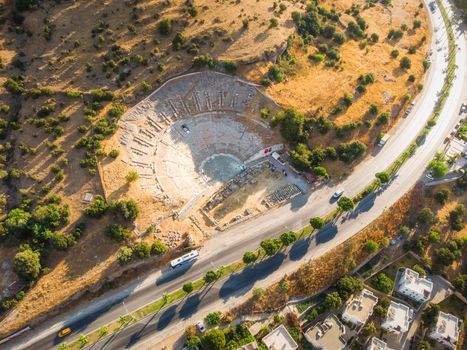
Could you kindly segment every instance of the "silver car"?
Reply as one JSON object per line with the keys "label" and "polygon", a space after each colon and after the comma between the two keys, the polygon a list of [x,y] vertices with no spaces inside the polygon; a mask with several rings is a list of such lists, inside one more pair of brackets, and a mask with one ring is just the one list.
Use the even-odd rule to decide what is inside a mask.
{"label": "silver car", "polygon": [[203,322],[199,321],[196,324],[196,326],[198,330],[200,333],[204,333],[206,330],[205,326],[204,326]]}
{"label": "silver car", "polygon": [[336,199],[342,196],[344,192],[344,190],[342,189],[340,189],[336,191],[332,196],[332,198]]}

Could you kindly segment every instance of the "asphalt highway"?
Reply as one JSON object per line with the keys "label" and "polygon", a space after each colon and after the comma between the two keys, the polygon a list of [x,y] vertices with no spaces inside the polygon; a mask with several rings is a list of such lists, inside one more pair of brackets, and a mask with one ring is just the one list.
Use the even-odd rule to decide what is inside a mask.
{"label": "asphalt highway", "polygon": [[[385,169],[407,148],[424,126],[431,113],[444,82],[447,50],[439,48],[447,45],[447,34],[438,8],[434,13],[430,13],[433,28],[439,28],[434,34],[430,70],[425,82],[425,87],[411,113],[390,131],[391,137],[383,148],[363,161],[343,183],[318,189],[310,194],[298,197],[288,204],[270,211],[256,218],[239,224],[224,232],[212,236],[200,251],[200,259],[194,264],[182,270],[170,271],[166,269],[152,273],[123,288],[111,291],[94,300],[71,311],[46,321],[41,325],[18,338],[0,346],[0,349],[55,349],[59,343],[56,333],[64,327],[69,326],[75,331],[66,341],[71,341],[83,333],[87,333],[161,297],[164,292],[171,292],[181,287],[183,283],[201,278],[208,269],[226,265],[241,258],[245,251],[254,250],[263,239],[274,237],[285,230],[294,230],[306,225],[310,217],[325,215],[337,205],[329,199],[338,186],[344,188],[347,196],[355,195],[374,179],[374,174]],[[466,42],[462,28],[454,27],[457,45],[456,59],[458,68],[451,92],[437,123],[426,138],[424,143],[402,167],[389,186],[361,202],[354,211],[335,224],[326,227],[311,238],[298,242],[288,251],[252,266],[214,285],[127,328],[95,345],[91,349],[114,349],[131,348],[140,349],[182,329],[189,322],[199,319],[210,310],[228,308],[240,302],[254,286],[266,286],[281,278],[284,274],[293,272],[302,264],[323,254],[352,236],[379,216],[388,207],[395,202],[414,185],[423,174],[427,165],[459,119],[460,104],[467,98],[466,53]],[[446,8],[451,9],[447,0],[443,0]]]}

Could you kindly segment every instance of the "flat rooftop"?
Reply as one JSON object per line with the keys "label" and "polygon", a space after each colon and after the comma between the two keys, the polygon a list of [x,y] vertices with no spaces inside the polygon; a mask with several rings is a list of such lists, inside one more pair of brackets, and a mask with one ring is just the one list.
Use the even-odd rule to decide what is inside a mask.
{"label": "flat rooftop", "polygon": [[342,337],[345,333],[345,328],[339,320],[335,315],[331,314],[321,323],[316,324],[315,326],[309,329],[305,333],[305,337],[309,343],[310,343],[316,348],[322,350],[337,350],[344,349],[346,342]]}
{"label": "flat rooftop", "polygon": [[404,287],[414,292],[424,296],[429,297],[433,288],[433,283],[425,278],[420,277],[418,273],[410,269],[407,268],[401,271],[401,275],[399,283],[399,288],[403,286]]}
{"label": "flat rooftop", "polygon": [[262,341],[267,347],[270,350],[294,350],[298,348],[297,344],[287,330],[284,325],[281,325],[275,329],[263,338]]}
{"label": "flat rooftop", "polygon": [[378,298],[370,291],[366,289],[363,289],[360,295],[355,297],[348,303],[342,316],[345,319],[357,320],[364,324],[372,313],[374,306],[378,303]]}
{"label": "flat rooftop", "polygon": [[459,338],[459,321],[457,317],[451,314],[445,313],[440,310],[435,328],[433,332],[443,337],[447,341],[454,344]]}
{"label": "flat rooftop", "polygon": [[391,350],[384,341],[380,340],[379,338],[373,337],[367,349],[368,350]]}
{"label": "flat rooftop", "polygon": [[408,306],[392,301],[388,308],[387,315],[385,320],[383,324],[383,328],[392,329],[397,330],[401,332],[407,332],[413,315],[413,311]]}

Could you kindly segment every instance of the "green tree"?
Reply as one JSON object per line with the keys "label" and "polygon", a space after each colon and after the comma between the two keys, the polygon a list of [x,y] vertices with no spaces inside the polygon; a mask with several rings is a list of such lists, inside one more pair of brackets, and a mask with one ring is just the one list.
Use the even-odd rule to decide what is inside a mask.
{"label": "green tree", "polygon": [[434,230],[430,230],[428,234],[428,238],[430,242],[435,243],[440,241],[441,237],[439,232]]}
{"label": "green tree", "polygon": [[386,171],[382,171],[384,172],[379,172],[375,174],[375,176],[379,181],[381,183],[388,183],[390,179],[390,174]]}
{"label": "green tree", "polygon": [[81,334],[78,339],[78,341],[81,349],[82,348],[88,343],[88,336],[83,334]]}
{"label": "green tree", "polygon": [[152,254],[156,255],[160,255],[164,254],[168,251],[168,247],[165,244],[158,240],[155,240],[153,243],[151,248]]}
{"label": "green tree", "polygon": [[94,200],[94,201],[89,204],[89,205],[84,211],[86,215],[96,218],[98,218],[104,215],[108,208],[107,204],[102,196],[98,195],[97,195]]}
{"label": "green tree", "polygon": [[137,202],[132,199],[127,200],[120,200],[111,202],[109,206],[110,211],[115,215],[128,222],[133,222],[137,217],[139,213],[139,208]]}
{"label": "green tree", "polygon": [[106,336],[108,333],[108,327],[106,325],[99,327],[99,336],[102,337]]}
{"label": "green tree", "polygon": [[430,208],[426,207],[422,209],[421,209],[417,216],[417,219],[420,223],[429,225],[433,224],[437,221],[436,216]]}
{"label": "green tree", "polygon": [[15,255],[14,262],[14,271],[20,276],[29,281],[35,280],[39,275],[41,270],[40,255],[38,252],[33,251],[30,249],[26,249],[19,252]]}
{"label": "green tree", "polygon": [[262,288],[258,287],[257,287],[253,289],[253,297],[256,299],[260,299],[264,294],[264,290]]}
{"label": "green tree", "polygon": [[364,248],[367,252],[372,253],[376,252],[377,251],[379,247],[378,243],[373,240],[370,239],[365,243]]}
{"label": "green tree", "polygon": [[226,343],[226,339],[223,331],[218,329],[213,329],[208,331],[207,331],[205,335],[201,338],[201,342],[203,349],[208,350],[221,350],[225,347]]}
{"label": "green tree", "polygon": [[324,304],[327,309],[331,309],[335,310],[339,309],[342,305],[342,300],[338,293],[337,292],[333,292],[333,293],[326,294],[324,302]]}
{"label": "green tree", "polygon": [[221,314],[220,312],[216,311],[217,312],[212,312],[208,314],[205,318],[206,323],[211,326],[216,326],[220,324]]}
{"label": "green tree", "polygon": [[181,32],[177,32],[173,40],[172,41],[172,46],[174,50],[180,50],[185,45],[186,39],[182,33]]}
{"label": "green tree", "polygon": [[464,297],[467,297],[467,275],[459,274],[461,275],[456,276],[456,277],[453,282],[453,285],[461,292]]}
{"label": "green tree", "polygon": [[383,125],[387,125],[389,121],[390,117],[389,113],[387,112],[382,112],[378,117],[376,121],[376,123],[378,126]]}
{"label": "green tree", "polygon": [[29,10],[32,6],[33,4],[37,2],[37,0],[16,0],[15,3],[16,9],[19,11],[24,11]]}
{"label": "green tree", "polygon": [[201,340],[198,336],[189,334],[191,335],[187,335],[187,346],[191,349],[195,349],[199,348],[200,344],[201,344]]}
{"label": "green tree", "polygon": [[118,255],[117,259],[120,264],[123,265],[131,261],[131,260],[133,256],[133,252],[132,248],[128,247],[122,247]]}
{"label": "green tree", "polygon": [[403,57],[400,62],[400,68],[404,70],[407,70],[411,68],[411,60],[407,57]]}
{"label": "green tree", "polygon": [[362,333],[365,337],[369,337],[368,338],[375,334],[376,334],[376,327],[374,323],[372,322],[370,322],[365,325],[366,326],[362,329]]}
{"label": "green tree", "polygon": [[268,240],[263,240],[260,244],[261,248],[265,251],[266,255],[271,256],[275,255],[279,250],[281,247],[282,243],[280,240],[276,239],[266,239]]}
{"label": "green tree", "polygon": [[394,281],[387,276],[387,275],[383,273],[379,273],[379,274],[372,278],[372,283],[374,287],[384,293],[390,293],[393,287]]}
{"label": "green tree", "polygon": [[205,282],[208,283],[212,283],[214,282],[220,277],[218,273],[212,270],[208,270],[205,275],[204,278]]}
{"label": "green tree", "polygon": [[337,204],[338,204],[339,209],[340,209],[343,211],[348,211],[353,209],[354,207],[354,203],[352,199],[344,196],[339,199]]}
{"label": "green tree", "polygon": [[128,325],[128,319],[124,315],[120,315],[122,316],[119,316],[118,322],[120,323],[120,327],[123,328],[127,323]]}
{"label": "green tree", "polygon": [[388,310],[380,305],[376,305],[374,308],[374,313],[379,319],[383,319],[385,316]]}
{"label": "green tree", "polygon": [[172,20],[168,19],[163,19],[159,22],[158,29],[159,33],[163,35],[169,35],[172,30],[173,25],[172,24]]}
{"label": "green tree", "polygon": [[190,282],[185,283],[182,288],[184,292],[188,294],[192,292],[194,290],[194,286],[193,282],[190,281]]}
{"label": "green tree", "polygon": [[298,238],[296,233],[292,231],[288,232],[286,232],[281,234],[280,236],[280,240],[281,240],[283,246],[287,246],[295,242],[297,239]]}
{"label": "green tree", "polygon": [[318,177],[327,178],[325,179],[329,178],[329,175],[326,168],[322,166],[317,166],[313,168],[313,174]]}
{"label": "green tree", "polygon": [[323,218],[319,217],[314,217],[310,219],[310,224],[313,228],[314,229],[321,229],[325,224],[325,220]]}
{"label": "green tree", "polygon": [[445,247],[435,250],[435,261],[443,266],[450,266],[455,260],[456,262],[456,255],[449,249]]}
{"label": "green tree", "polygon": [[338,156],[340,160],[346,163],[351,163],[355,160],[360,157],[366,152],[367,148],[365,144],[360,141],[352,141],[354,142],[346,143],[342,143],[338,145],[337,150]]}
{"label": "green tree", "polygon": [[248,251],[249,252],[245,252],[243,256],[243,262],[246,264],[250,264],[256,261],[257,259],[257,255],[255,253]]}
{"label": "green tree", "polygon": [[4,225],[8,232],[12,234],[25,231],[29,222],[31,218],[31,214],[27,212],[22,209],[17,208],[9,211],[5,220]]}
{"label": "green tree", "polygon": [[290,288],[290,284],[289,282],[285,277],[280,284],[280,288],[283,292],[287,292]]}
{"label": "green tree", "polygon": [[278,65],[274,64],[269,68],[268,73],[268,75],[269,79],[277,83],[279,83],[285,80],[286,76],[284,72]]}
{"label": "green tree", "polygon": [[298,143],[295,149],[291,151],[290,156],[290,161],[294,167],[300,170],[307,171],[305,170],[311,169],[310,168],[312,164],[310,159],[311,155],[310,151],[306,145],[302,143]]}
{"label": "green tree", "polygon": [[130,231],[126,228],[119,224],[112,224],[108,226],[107,225],[106,231],[107,235],[113,239],[119,242],[123,241],[129,238],[130,234]]}
{"label": "green tree", "polygon": [[151,246],[146,242],[142,241],[138,243],[136,243],[133,247],[133,252],[137,257],[142,258],[149,258],[150,256],[151,250]]}
{"label": "green tree", "polygon": [[54,203],[50,203],[46,205],[40,205],[36,206],[32,212],[32,219],[37,223],[45,227],[50,228],[56,228],[64,224],[68,223],[68,219],[70,214],[69,207],[67,206],[60,206]]}
{"label": "green tree", "polygon": [[464,228],[464,219],[466,212],[466,210],[463,204],[458,204],[449,214],[449,219],[450,225],[453,230],[460,231]]}
{"label": "green tree", "polygon": [[69,350],[69,345],[66,343],[62,343],[58,346],[57,350]]}
{"label": "green tree", "polygon": [[427,350],[431,349],[431,347],[430,343],[426,340],[421,340],[418,345],[417,348],[417,350]]}
{"label": "green tree", "polygon": [[431,171],[434,178],[440,178],[446,175],[448,171],[448,168],[445,162],[441,160],[435,160],[437,159],[433,160],[429,163],[429,168]]}
{"label": "green tree", "polygon": [[136,171],[132,170],[125,176],[126,181],[129,183],[136,181],[139,177],[138,173]]}
{"label": "green tree", "polygon": [[419,265],[417,264],[412,267],[412,270],[418,273],[420,277],[424,277],[426,275],[426,271]]}
{"label": "green tree", "polygon": [[435,192],[434,196],[437,202],[441,204],[446,204],[448,200],[451,193],[451,191],[446,187],[442,187],[436,192]]}
{"label": "green tree", "polygon": [[429,304],[423,311],[421,317],[421,319],[425,327],[429,328],[435,324],[440,310],[440,306],[437,304]]}
{"label": "green tree", "polygon": [[274,116],[271,122],[271,126],[280,125],[280,131],[283,137],[291,143],[295,144],[306,141],[309,135],[310,128],[311,126],[309,125],[310,119],[301,112],[294,108],[288,108],[287,110],[281,111]]}
{"label": "green tree", "polygon": [[363,289],[363,281],[356,277],[353,277],[349,275],[346,275],[338,280],[336,285],[338,293],[343,300],[347,300],[350,296],[350,295],[360,291]]}

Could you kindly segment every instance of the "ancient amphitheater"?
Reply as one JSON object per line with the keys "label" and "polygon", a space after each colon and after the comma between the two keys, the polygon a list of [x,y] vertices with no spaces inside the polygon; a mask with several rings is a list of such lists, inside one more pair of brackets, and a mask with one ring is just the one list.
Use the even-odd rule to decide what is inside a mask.
{"label": "ancient amphitheater", "polygon": [[278,108],[271,99],[264,95],[252,84],[235,77],[209,71],[204,71],[185,75],[171,79],[124,115],[120,122],[122,131],[119,141],[124,151],[123,161],[136,170],[139,174],[141,186],[147,190],[178,201],[180,207],[196,200],[210,188],[214,188],[232,178],[246,168],[247,164],[261,157],[270,146],[280,147],[280,139],[259,114],[260,108],[268,108],[274,111]]}

